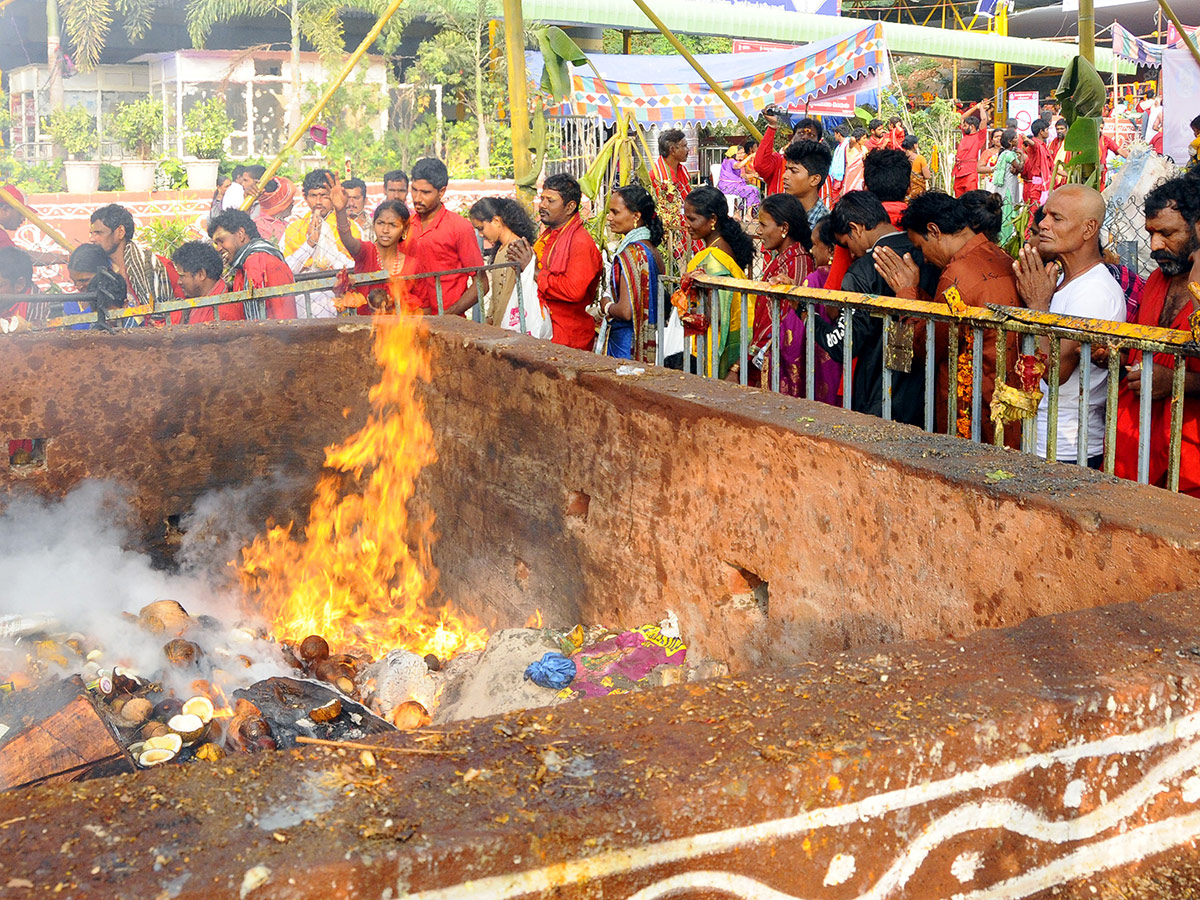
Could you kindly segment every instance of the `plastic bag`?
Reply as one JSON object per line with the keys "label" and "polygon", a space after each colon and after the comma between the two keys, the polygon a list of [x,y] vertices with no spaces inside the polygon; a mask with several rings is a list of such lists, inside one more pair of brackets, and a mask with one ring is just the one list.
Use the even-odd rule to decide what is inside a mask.
{"label": "plastic bag", "polygon": [[525,671],[524,678],[542,687],[560,690],[570,685],[576,675],[576,666],[574,661],[557,652],[552,651],[544,654],[541,660],[531,663]]}
{"label": "plastic bag", "polygon": [[[549,310],[538,296],[535,274],[536,260],[532,258],[520,274],[520,289],[524,306],[525,324],[524,333],[540,339],[550,339],[553,333]],[[505,329],[520,332],[520,313],[518,307],[518,290],[515,286],[500,326]]]}

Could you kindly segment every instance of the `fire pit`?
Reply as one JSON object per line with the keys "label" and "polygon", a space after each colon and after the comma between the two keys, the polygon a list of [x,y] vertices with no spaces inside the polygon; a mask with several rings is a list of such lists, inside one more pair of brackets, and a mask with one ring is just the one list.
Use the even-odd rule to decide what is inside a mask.
{"label": "fire pit", "polygon": [[[408,510],[421,470],[436,459],[432,433],[416,389],[430,374],[414,325],[402,320],[377,330],[374,347],[382,378],[370,391],[370,412],[360,430],[328,450],[303,526],[270,524],[221,568],[236,574],[236,587],[212,571],[196,573],[228,595],[211,612],[193,615],[177,600],[162,599],[103,618],[114,597],[81,588],[95,635],[65,629],[77,605],[59,604],[59,616],[31,618],[15,610],[0,620],[0,680],[15,696],[0,705],[0,740],[0,789],[176,763],[219,760],[228,753],[286,749],[301,743],[355,742],[380,732],[421,728],[439,720],[561,702],[573,695],[594,696],[681,681],[686,649],[674,620],[632,631],[532,629],[507,636],[483,653],[488,631],[448,601],[431,602],[437,575],[431,558],[432,518],[409,520]],[[82,717],[90,730],[67,761],[57,759],[48,722]],[[36,518],[56,515],[52,507],[28,508],[18,504],[6,513],[8,531],[58,531],[58,523],[34,524]],[[190,516],[170,524],[175,550],[186,557],[192,530],[210,540],[221,525]],[[102,491],[85,521],[121,505],[120,498]],[[163,574],[160,588],[192,590]],[[719,670],[693,666],[694,678]],[[15,551],[0,541],[0,560]],[[442,714],[437,708],[443,692],[450,700]],[[558,672],[542,679],[539,666]]]}

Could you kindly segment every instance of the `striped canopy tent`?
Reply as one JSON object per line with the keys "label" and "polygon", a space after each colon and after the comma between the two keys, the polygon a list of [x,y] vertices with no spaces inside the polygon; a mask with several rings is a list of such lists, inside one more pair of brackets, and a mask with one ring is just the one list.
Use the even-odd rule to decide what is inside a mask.
{"label": "striped canopy tent", "polygon": [[[880,22],[871,22],[850,33],[792,49],[762,53],[700,55],[698,60],[747,117],[753,118],[769,105],[795,108],[810,100],[854,89],[860,82],[864,90],[878,88],[888,72],[887,54]],[[734,114],[680,56],[588,55],[601,77],[586,66],[572,68],[572,90],[563,105],[547,111],[553,115],[598,118],[610,124],[616,122],[618,109],[623,109],[643,126],[689,121],[695,124],[736,122]],[[536,81],[541,76],[541,54],[530,54],[529,75]]]}

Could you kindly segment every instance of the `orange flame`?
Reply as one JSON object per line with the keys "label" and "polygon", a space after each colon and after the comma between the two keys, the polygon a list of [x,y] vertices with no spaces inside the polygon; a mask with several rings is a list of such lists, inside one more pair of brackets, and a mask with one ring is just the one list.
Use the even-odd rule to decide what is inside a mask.
{"label": "orange flame", "polygon": [[383,373],[380,381],[370,392],[371,413],[365,427],[341,444],[326,449],[325,470],[316,488],[303,538],[292,534],[292,526],[274,527],[243,550],[242,581],[250,603],[271,622],[277,636],[322,635],[336,652],[358,651],[377,658],[398,647],[446,659],[460,651],[483,648],[487,633],[471,620],[456,613],[449,603],[438,611],[426,605],[437,579],[431,557],[432,521],[410,523],[407,509],[420,470],[436,460],[431,430],[416,394],[417,381],[429,379],[429,362],[413,319],[404,315],[375,329],[375,354]]}

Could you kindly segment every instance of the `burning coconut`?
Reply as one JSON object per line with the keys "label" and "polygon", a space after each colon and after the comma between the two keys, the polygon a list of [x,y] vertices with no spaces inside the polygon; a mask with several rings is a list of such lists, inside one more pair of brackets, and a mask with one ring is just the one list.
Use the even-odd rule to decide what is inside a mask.
{"label": "burning coconut", "polygon": [[[365,426],[344,443],[327,449],[325,467],[302,532],[292,524],[273,526],[243,549],[238,565],[244,621],[231,626],[209,615],[194,616],[179,602],[160,599],[124,616],[125,633],[106,643],[81,633],[66,634],[55,619],[9,616],[0,623],[0,683],[8,692],[29,692],[23,713],[0,712],[0,722],[17,721],[25,731],[35,720],[52,718],[62,706],[58,683],[74,674],[77,689],[65,693],[89,701],[109,741],[102,741],[106,760],[114,743],[128,762],[146,766],[289,746],[299,738],[356,739],[394,726],[417,727],[428,722],[436,690],[398,698],[393,691],[379,692],[376,660],[401,647],[417,660],[424,675],[461,651],[483,648],[487,632],[447,604],[437,609],[429,605],[437,577],[429,556],[432,521],[409,522],[407,507],[419,471],[435,458],[431,432],[414,391],[417,379],[428,377],[428,363],[411,321],[402,320],[377,328],[375,350],[383,375],[370,394],[372,412]],[[143,645],[159,638],[158,658],[139,652],[137,662],[127,658],[124,645]]]}

